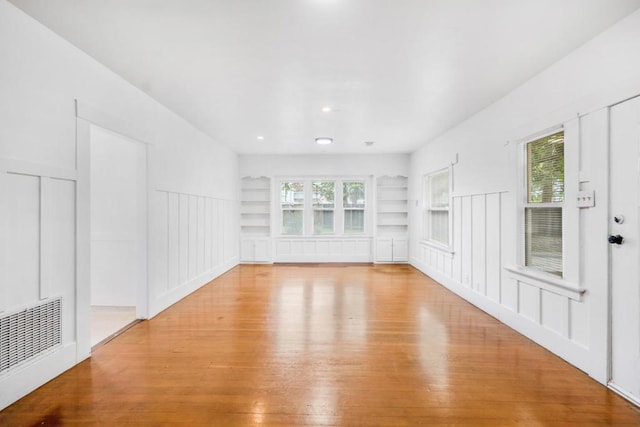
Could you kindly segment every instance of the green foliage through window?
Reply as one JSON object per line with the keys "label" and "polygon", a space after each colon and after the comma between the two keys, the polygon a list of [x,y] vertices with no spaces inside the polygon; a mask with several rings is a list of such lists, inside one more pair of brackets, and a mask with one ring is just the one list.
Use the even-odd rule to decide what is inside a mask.
{"label": "green foliage through window", "polygon": [[556,133],[534,141],[527,144],[527,199],[528,203],[543,203],[564,202],[564,131]]}

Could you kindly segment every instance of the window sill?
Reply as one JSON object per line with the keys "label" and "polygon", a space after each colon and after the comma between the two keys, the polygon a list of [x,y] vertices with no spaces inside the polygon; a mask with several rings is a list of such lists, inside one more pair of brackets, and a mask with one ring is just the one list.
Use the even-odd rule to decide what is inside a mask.
{"label": "window sill", "polygon": [[438,243],[426,240],[421,240],[420,243],[421,245],[430,247],[431,248],[450,255],[454,255],[456,253],[451,249],[453,248]]}
{"label": "window sill", "polygon": [[581,301],[586,290],[579,287],[573,283],[561,278],[519,266],[507,266],[503,268],[511,273],[513,278],[544,290],[560,295],[564,296],[577,301]]}

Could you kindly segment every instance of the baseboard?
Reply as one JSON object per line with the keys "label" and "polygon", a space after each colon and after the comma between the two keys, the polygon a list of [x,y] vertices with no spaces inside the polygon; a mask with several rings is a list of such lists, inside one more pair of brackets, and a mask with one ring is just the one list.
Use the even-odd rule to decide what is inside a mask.
{"label": "baseboard", "polygon": [[592,363],[590,359],[590,353],[588,349],[531,320],[520,315],[512,310],[464,285],[445,275],[428,267],[425,263],[413,258],[411,261],[411,265],[443,286],[511,328],[515,330],[573,365],[591,375],[590,371]]}
{"label": "baseboard", "polygon": [[150,303],[149,312],[149,320],[164,310],[192,293],[216,278],[225,273],[239,264],[237,257],[233,257],[224,264],[202,274],[184,283],[161,294]]}
{"label": "baseboard", "polygon": [[0,411],[57,376],[76,365],[76,342],[60,346],[21,365],[15,367],[0,375]]}

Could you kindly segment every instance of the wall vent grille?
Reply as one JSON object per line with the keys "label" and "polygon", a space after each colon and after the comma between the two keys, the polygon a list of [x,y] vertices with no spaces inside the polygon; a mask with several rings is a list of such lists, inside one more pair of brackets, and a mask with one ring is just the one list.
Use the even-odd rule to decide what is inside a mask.
{"label": "wall vent grille", "polygon": [[0,318],[0,373],[34,357],[51,348],[61,343],[61,299],[58,298],[36,306],[31,307],[19,312]]}

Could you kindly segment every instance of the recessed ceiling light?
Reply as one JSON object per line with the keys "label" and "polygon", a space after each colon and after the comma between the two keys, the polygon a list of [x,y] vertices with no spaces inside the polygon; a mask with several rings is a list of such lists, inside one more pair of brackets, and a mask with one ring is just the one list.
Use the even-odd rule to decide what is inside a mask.
{"label": "recessed ceiling light", "polygon": [[332,111],[332,108],[327,106],[326,106],[321,109],[323,111],[321,112],[327,113]]}
{"label": "recessed ceiling light", "polygon": [[262,135],[256,137],[258,138],[256,139],[260,140],[264,140],[265,139],[264,136],[260,136]]}
{"label": "recessed ceiling light", "polygon": [[315,139],[316,143],[320,145],[327,145],[332,143],[333,141],[333,139],[328,137],[319,137]]}

